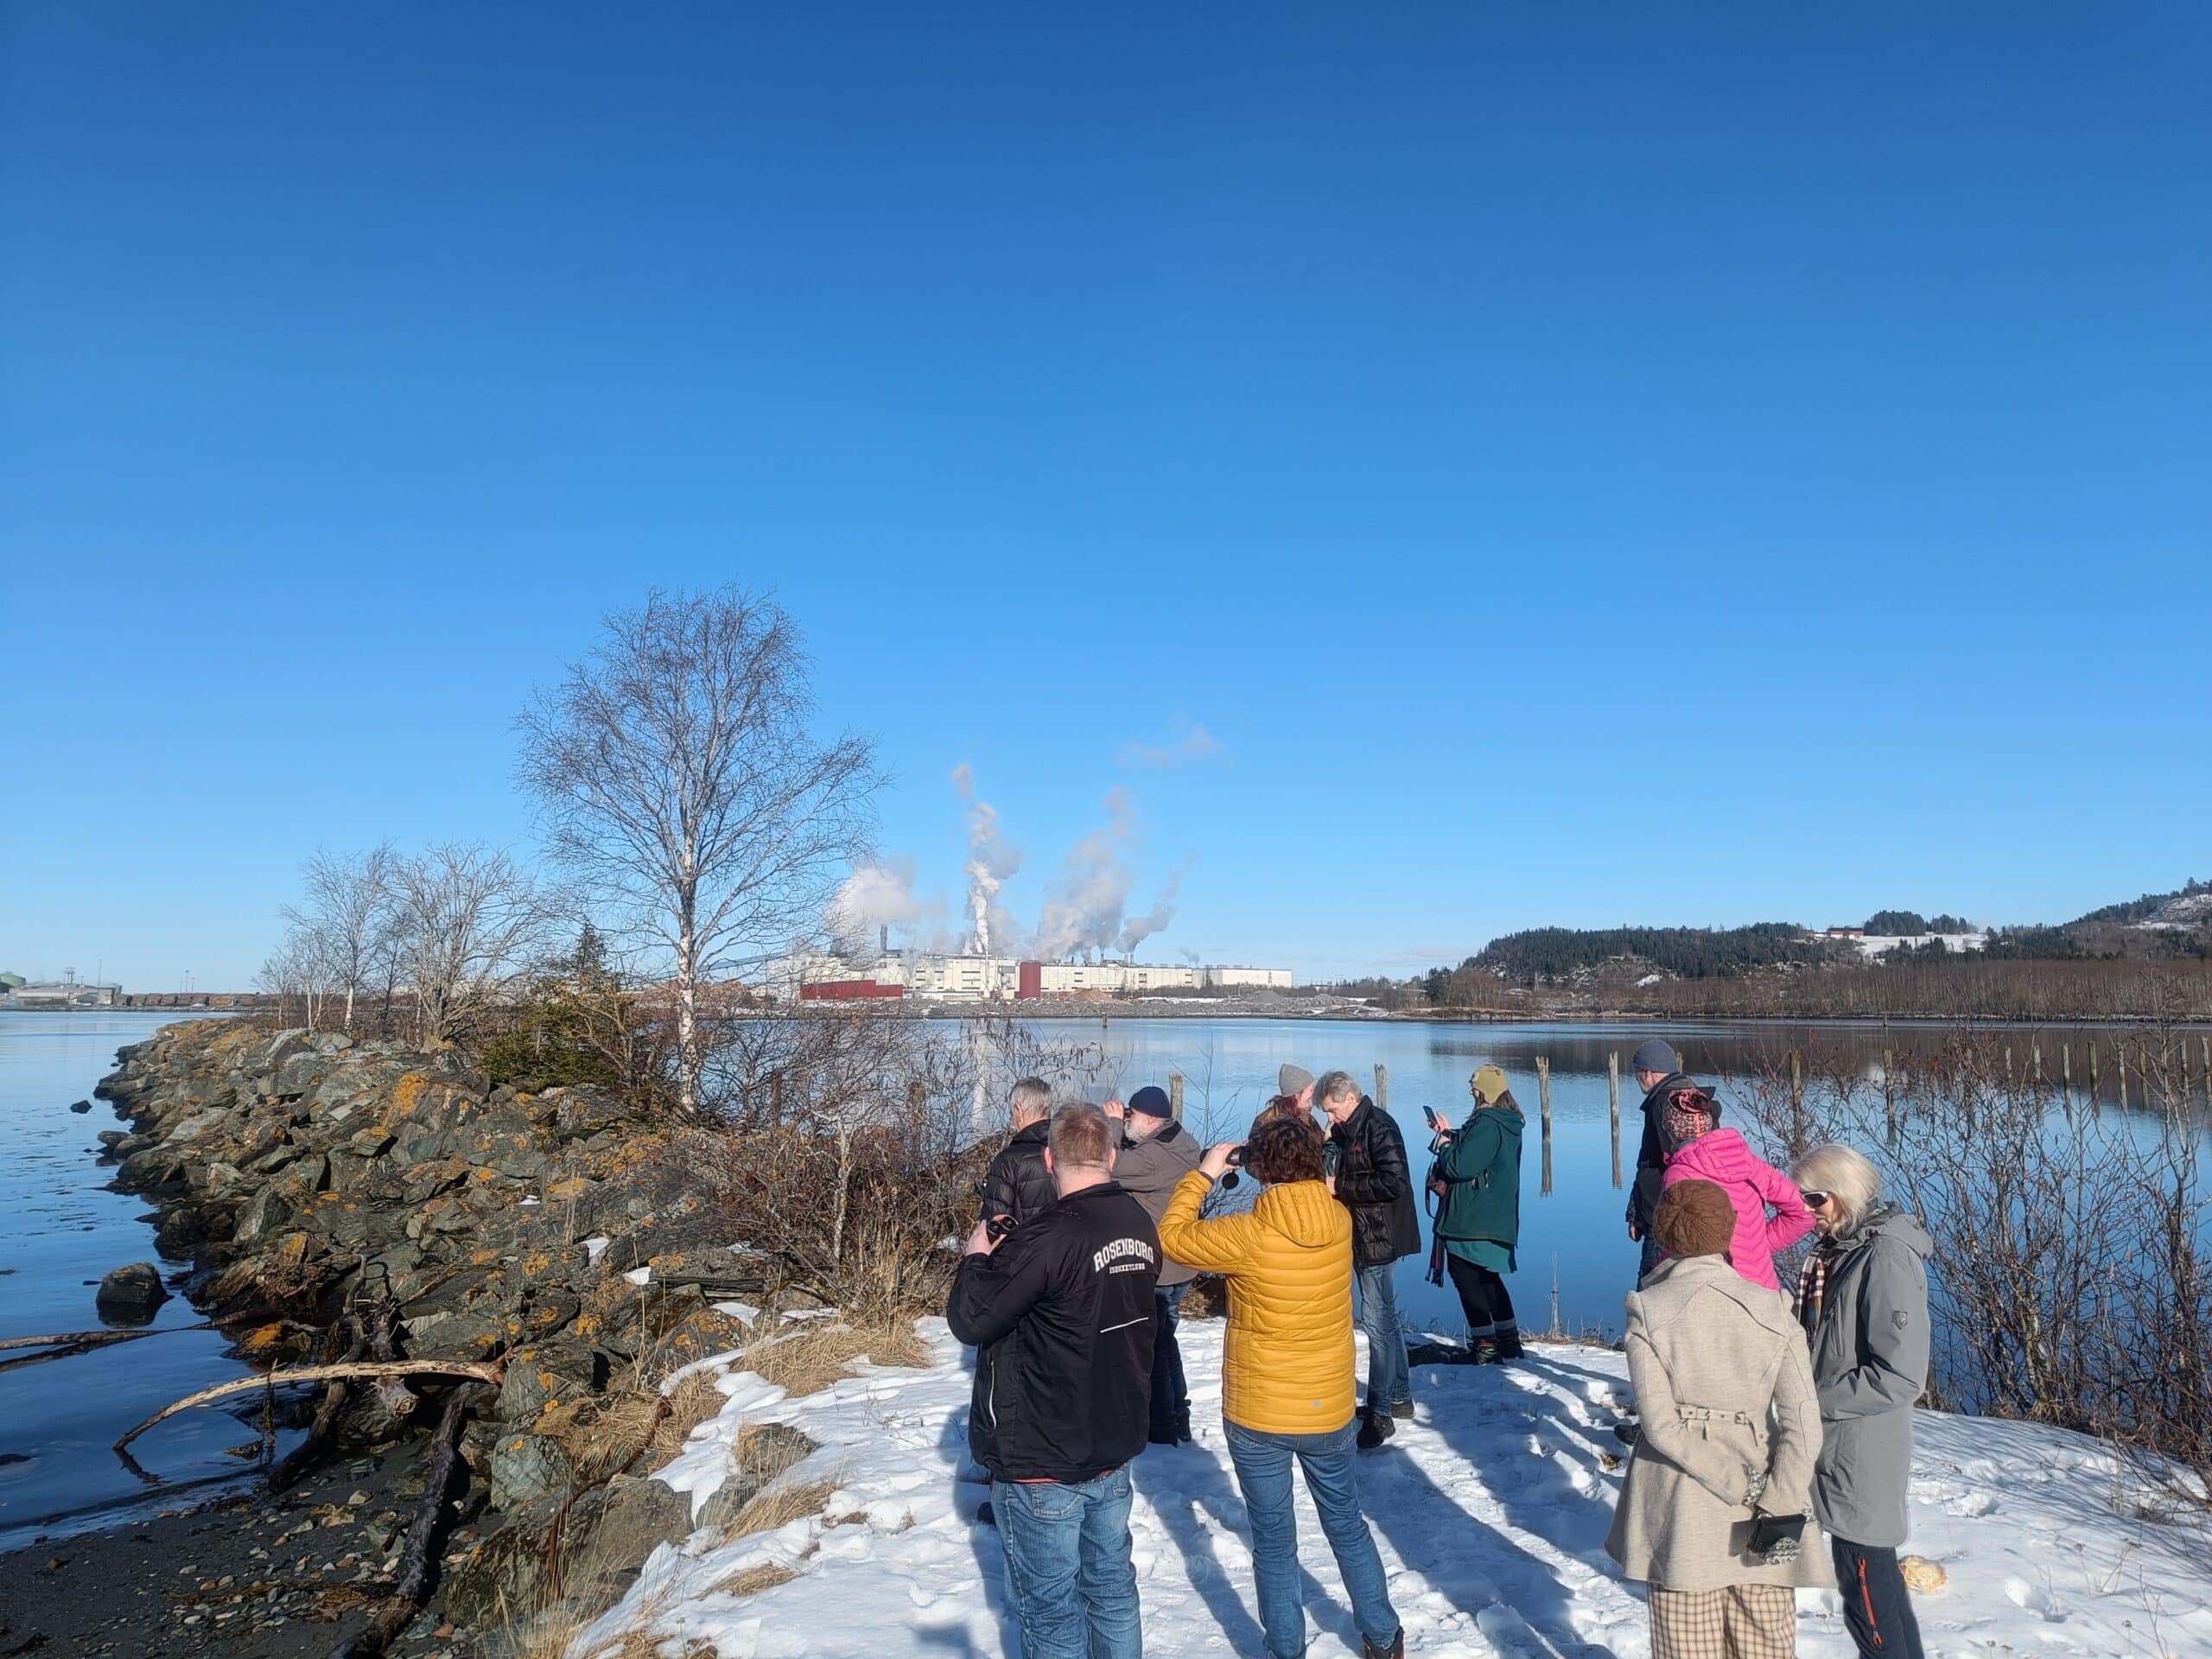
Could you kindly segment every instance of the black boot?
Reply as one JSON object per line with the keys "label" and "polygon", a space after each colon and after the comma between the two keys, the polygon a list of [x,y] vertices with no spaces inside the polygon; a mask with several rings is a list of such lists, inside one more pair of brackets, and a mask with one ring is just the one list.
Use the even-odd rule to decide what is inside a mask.
{"label": "black boot", "polygon": [[1178,1443],[1187,1444],[1192,1443],[1194,1438],[1191,1427],[1190,1407],[1185,1403],[1179,1407],[1176,1414],[1175,1433]]}
{"label": "black boot", "polygon": [[1404,1659],[1405,1649],[1402,1627],[1393,1637],[1388,1645],[1379,1645],[1370,1639],[1363,1637],[1363,1659]]}
{"label": "black boot", "polygon": [[1496,1350],[1493,1363],[1520,1359],[1524,1353],[1516,1326],[1506,1325],[1500,1328],[1496,1334]]}

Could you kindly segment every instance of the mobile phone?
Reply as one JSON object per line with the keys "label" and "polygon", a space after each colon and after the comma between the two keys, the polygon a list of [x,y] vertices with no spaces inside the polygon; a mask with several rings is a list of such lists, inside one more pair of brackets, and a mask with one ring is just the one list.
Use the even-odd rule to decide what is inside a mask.
{"label": "mobile phone", "polygon": [[1434,1132],[1440,1132],[1447,1127],[1444,1121],[1433,1107],[1424,1104],[1422,1109],[1427,1126]]}

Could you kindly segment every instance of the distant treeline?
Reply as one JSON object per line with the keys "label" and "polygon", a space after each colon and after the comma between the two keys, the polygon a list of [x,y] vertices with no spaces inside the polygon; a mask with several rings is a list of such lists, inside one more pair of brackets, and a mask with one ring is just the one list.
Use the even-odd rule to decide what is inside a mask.
{"label": "distant treeline", "polygon": [[1976,931],[1967,919],[1945,912],[1929,918],[1915,911],[1887,909],[1876,912],[1865,924],[1865,931],[1870,935],[1908,937],[1931,934],[1964,934]]}
{"label": "distant treeline", "polygon": [[1954,952],[1937,958],[1914,952],[1909,959],[1834,968],[1819,973],[1777,974],[1732,980],[1668,980],[1631,988],[1609,988],[1600,1001],[1604,1011],[1688,1016],[1726,1017],[1978,1019],[2029,1021],[2120,1019],[2194,1021],[2212,1020],[2212,959],[2027,959]]}
{"label": "distant treeline", "polygon": [[1802,925],[1775,922],[1726,929],[1630,926],[1600,930],[1542,928],[1510,934],[1493,941],[1465,964],[1510,982],[1529,984],[1555,982],[1620,957],[1635,957],[1658,971],[1687,979],[1736,978],[1783,963],[1817,963],[1830,957],[1832,946],[1809,938]]}

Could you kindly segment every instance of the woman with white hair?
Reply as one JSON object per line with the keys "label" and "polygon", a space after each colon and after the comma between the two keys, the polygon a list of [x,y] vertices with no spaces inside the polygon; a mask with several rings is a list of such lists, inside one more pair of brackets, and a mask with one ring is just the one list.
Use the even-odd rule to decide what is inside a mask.
{"label": "woman with white hair", "polygon": [[1915,1405],[1926,1386],[1929,1359],[1926,1261],[1932,1242],[1920,1221],[1881,1198],[1881,1177],[1868,1159],[1848,1147],[1818,1146],[1798,1161],[1793,1171],[1819,1234],[1799,1275],[1796,1313],[1808,1336],[1824,1434],[1812,1491],[1815,1514],[1829,1537],[1848,1628],[1864,1659],[1923,1659],[1921,1637],[1898,1565],[1897,1549],[1905,1541]]}

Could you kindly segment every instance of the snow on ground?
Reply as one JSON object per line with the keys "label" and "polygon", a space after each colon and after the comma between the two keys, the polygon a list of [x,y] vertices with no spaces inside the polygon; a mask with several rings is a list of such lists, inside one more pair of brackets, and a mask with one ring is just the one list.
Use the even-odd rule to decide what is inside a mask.
{"label": "snow on ground", "polygon": [[[964,1478],[969,1369],[941,1320],[919,1327],[937,1361],[925,1371],[856,1366],[855,1376],[814,1395],[793,1400],[749,1372],[721,1379],[730,1402],[663,1475],[702,1505],[728,1468],[729,1447],[742,1424],[779,1421],[801,1428],[820,1448],[785,1479],[836,1487],[815,1516],[725,1546],[708,1532],[656,1553],[624,1603],[579,1640],[579,1656],[641,1623],[672,1641],[662,1651],[750,1659],[868,1654],[873,1659],[1016,1655],[997,1534],[973,1522],[988,1489]],[[1623,1356],[1589,1346],[1539,1344],[1514,1366],[1416,1368],[1416,1413],[1384,1451],[1361,1458],[1362,1490],[1413,1655],[1649,1659],[1648,1628],[1639,1588],[1622,1582],[1602,1549],[1624,1452],[1609,1430],[1628,1394]],[[1923,1413],[1915,1476],[1912,1550],[1943,1565],[1949,1587],[1916,1600],[1930,1656],[2145,1656],[2146,1659],[2212,1655],[2212,1528],[2139,1519],[2112,1455],[2096,1441],[2029,1425]],[[1149,1449],[1135,1462],[1135,1553],[1148,1654],[1256,1654],[1260,1643],[1243,1512],[1219,1427],[1221,1324],[1194,1321],[1181,1334],[1199,1436],[1194,1446]],[[1298,1527],[1315,1655],[1357,1651],[1358,1643],[1326,1545],[1301,1494]],[[1850,1659],[1835,1592],[1801,1592],[1800,1652],[1812,1659]],[[738,1573],[774,1565],[798,1576],[749,1596],[720,1589]]]}

